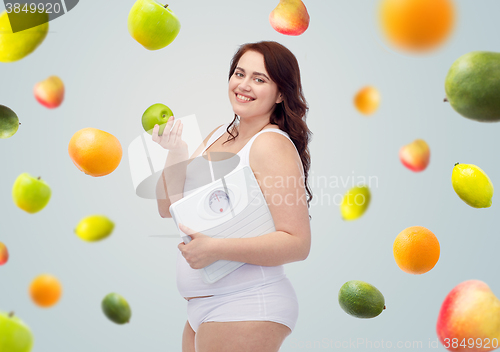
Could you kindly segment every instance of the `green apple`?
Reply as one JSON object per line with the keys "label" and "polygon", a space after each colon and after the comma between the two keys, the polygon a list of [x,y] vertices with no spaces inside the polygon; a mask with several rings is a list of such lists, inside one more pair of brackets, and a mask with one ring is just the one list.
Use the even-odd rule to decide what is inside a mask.
{"label": "green apple", "polygon": [[171,43],[176,37],[180,30],[180,22],[176,15],[168,7],[168,5],[163,5],[155,0],[137,0],[131,9],[128,16],[128,29],[131,36],[148,50],[157,50],[165,47]]}
{"label": "green apple", "polygon": [[0,351],[4,352],[29,352],[32,348],[34,340],[31,330],[24,322],[12,313],[0,312]]}
{"label": "green apple", "polygon": [[16,133],[20,124],[18,117],[13,110],[3,105],[0,105],[0,138],[5,139],[10,137]]}
{"label": "green apple", "polygon": [[[47,35],[49,28],[49,17],[47,13],[40,13],[37,11],[34,15],[27,16],[25,12],[19,12],[17,16],[17,20],[24,21],[27,29],[14,33],[11,27],[11,22],[8,16],[15,16],[15,13],[9,14],[5,11],[0,14],[0,62],[14,62],[22,59],[34,51],[44,40]],[[33,22],[42,23],[43,24],[29,28],[31,24],[25,22]]]}
{"label": "green apple", "polygon": [[14,202],[19,208],[29,213],[35,213],[43,209],[49,202],[51,195],[51,189],[48,184],[39,177],[36,178],[27,173],[23,173],[17,177],[13,185],[12,194]]}
{"label": "green apple", "polygon": [[173,114],[170,108],[163,104],[159,103],[151,105],[143,114],[142,119],[142,125],[145,131],[151,134],[154,127],[157,123],[160,126],[159,135],[162,135],[165,127],[169,119]]}

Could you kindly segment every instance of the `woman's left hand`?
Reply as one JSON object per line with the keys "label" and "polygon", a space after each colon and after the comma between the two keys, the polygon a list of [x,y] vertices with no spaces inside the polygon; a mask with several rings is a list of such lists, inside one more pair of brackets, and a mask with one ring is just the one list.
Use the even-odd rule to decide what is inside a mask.
{"label": "woman's left hand", "polygon": [[219,259],[216,255],[215,252],[216,239],[212,238],[211,237],[195,231],[184,225],[178,224],[181,231],[190,236],[193,239],[186,245],[183,241],[177,246],[192,269],[201,269],[211,264]]}

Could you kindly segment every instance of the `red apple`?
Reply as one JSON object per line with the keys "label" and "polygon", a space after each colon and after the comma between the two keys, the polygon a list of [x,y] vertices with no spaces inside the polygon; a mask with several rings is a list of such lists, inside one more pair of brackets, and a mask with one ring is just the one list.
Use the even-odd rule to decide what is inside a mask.
{"label": "red apple", "polygon": [[419,172],[425,170],[429,163],[430,159],[430,150],[428,145],[425,141],[421,139],[417,139],[411,143],[402,147],[399,152],[399,157],[404,166],[411,170],[415,172]]}
{"label": "red apple", "polygon": [[269,20],[272,27],[278,32],[286,35],[297,36],[303,33],[308,27],[310,19],[306,8],[301,0],[280,0],[279,4],[276,7],[269,15]]}
{"label": "red apple", "polygon": [[9,254],[7,248],[4,243],[0,242],[0,265],[1,265],[5,264],[8,260],[9,258]]}
{"label": "red apple", "polygon": [[450,351],[490,351],[499,347],[500,341],[500,302],[490,289],[486,283],[478,280],[469,280],[459,284],[449,292],[442,304],[438,317],[436,329],[438,337],[444,347]]}
{"label": "red apple", "polygon": [[55,108],[61,105],[64,98],[64,94],[65,90],[64,85],[62,81],[59,77],[55,76],[50,76],[49,78],[36,84],[34,88],[34,94],[36,99],[43,105],[48,108]]}

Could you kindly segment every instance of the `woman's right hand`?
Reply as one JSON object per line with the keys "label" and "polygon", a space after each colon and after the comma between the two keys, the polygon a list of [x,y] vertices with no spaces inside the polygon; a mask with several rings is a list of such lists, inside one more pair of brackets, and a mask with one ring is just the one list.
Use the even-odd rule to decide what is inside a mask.
{"label": "woman's right hand", "polygon": [[154,127],[152,133],[152,137],[153,141],[157,143],[167,150],[172,151],[179,151],[184,149],[182,148],[187,148],[187,143],[182,140],[182,132],[183,128],[182,121],[177,122],[172,130],[172,126],[174,123],[174,116],[169,118],[162,135],[160,137],[158,134],[160,126],[157,123]]}

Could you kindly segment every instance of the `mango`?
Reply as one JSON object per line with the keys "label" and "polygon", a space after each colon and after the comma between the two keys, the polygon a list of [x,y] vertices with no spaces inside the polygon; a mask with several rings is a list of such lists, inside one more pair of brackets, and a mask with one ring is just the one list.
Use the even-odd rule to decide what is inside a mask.
{"label": "mango", "polygon": [[463,116],[470,119],[482,122],[493,122],[500,121],[500,53],[481,51],[474,51],[466,54],[458,58],[451,66],[446,77],[445,83],[446,99],[451,105],[453,109]]}

